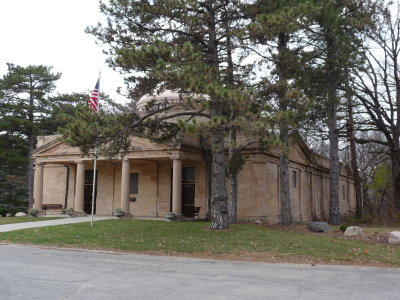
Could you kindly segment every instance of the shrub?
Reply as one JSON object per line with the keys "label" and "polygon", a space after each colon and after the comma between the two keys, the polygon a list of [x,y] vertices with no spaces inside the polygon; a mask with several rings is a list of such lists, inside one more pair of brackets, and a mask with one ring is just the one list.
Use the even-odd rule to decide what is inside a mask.
{"label": "shrub", "polygon": [[367,224],[371,224],[373,223],[373,219],[371,215],[367,214],[365,214],[360,218],[359,222],[360,220],[360,223]]}
{"label": "shrub", "polygon": [[32,208],[28,210],[28,215],[33,216],[31,217],[36,217],[38,213],[38,211],[34,208]]}
{"label": "shrub", "polygon": [[345,230],[350,226],[346,225],[342,224],[344,225],[340,225],[339,230],[343,232],[347,231]]}
{"label": "shrub", "polygon": [[72,208],[67,208],[66,210],[65,208],[65,213],[68,215],[73,215],[75,212],[76,211]]}

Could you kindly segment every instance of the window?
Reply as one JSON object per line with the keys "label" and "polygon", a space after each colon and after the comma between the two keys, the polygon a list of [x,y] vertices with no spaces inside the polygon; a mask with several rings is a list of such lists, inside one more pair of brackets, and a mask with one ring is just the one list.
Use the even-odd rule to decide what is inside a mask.
{"label": "window", "polygon": [[343,200],[346,200],[346,192],[345,185],[342,185],[343,196]]}
{"label": "window", "polygon": [[130,176],[130,194],[138,194],[138,173],[131,173]]}
{"label": "window", "polygon": [[297,187],[297,171],[292,171],[292,187],[295,188]]}

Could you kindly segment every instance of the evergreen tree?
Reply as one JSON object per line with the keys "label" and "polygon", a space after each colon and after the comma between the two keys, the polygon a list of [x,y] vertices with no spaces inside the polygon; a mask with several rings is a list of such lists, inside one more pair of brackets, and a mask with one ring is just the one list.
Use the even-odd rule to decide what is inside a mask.
{"label": "evergreen tree", "polygon": [[280,179],[280,219],[283,224],[293,224],[291,209],[288,151],[289,153],[289,131],[297,128],[302,115],[307,107],[307,103],[299,85],[299,77],[304,75],[299,70],[304,62],[307,53],[305,49],[308,41],[304,39],[304,28],[308,26],[309,1],[287,0],[280,1],[268,0],[260,0],[247,8],[253,21],[249,26],[251,39],[257,43],[253,46],[258,50],[255,52],[265,67],[259,87],[260,91],[259,97],[261,101],[272,103],[275,108],[274,117],[278,130],[281,147],[279,175]]}
{"label": "evergreen tree", "polygon": [[0,80],[0,90],[2,94],[0,111],[1,113],[0,132],[7,134],[11,139],[15,138],[26,141],[24,142],[27,164],[27,174],[29,205],[31,208],[33,201],[33,165],[32,154],[36,144],[36,138],[40,132],[39,128],[41,123],[48,115],[50,106],[45,96],[55,88],[54,82],[60,78],[60,73],[52,73],[51,67],[41,66],[31,66],[23,67],[8,63],[8,73]]}
{"label": "evergreen tree", "polygon": [[207,96],[194,99],[195,111],[192,115],[202,111],[211,120],[202,124],[191,124],[191,128],[207,134],[211,143],[212,161],[212,172],[211,221],[210,228],[215,229],[229,228],[228,196],[225,184],[226,165],[224,160],[225,138],[230,126],[231,111],[240,112],[248,98],[242,86],[232,86],[232,77],[240,78],[239,73],[243,70],[238,61],[241,55],[232,44],[233,35],[230,29],[240,25],[240,1],[205,0],[201,1],[184,0],[180,1],[169,1],[161,0],[150,2],[113,0],[106,4],[101,4],[101,10],[107,17],[107,24],[89,28],[88,32],[94,34],[100,41],[109,46],[110,65],[128,74],[127,81],[133,85],[132,95],[139,96],[156,90],[171,89],[185,94],[190,93]]}
{"label": "evergreen tree", "polygon": [[370,25],[373,8],[370,1],[352,0],[338,1],[340,0],[320,1],[314,0],[312,8],[313,19],[316,23],[308,29],[308,38],[312,43],[315,53],[314,67],[309,70],[308,92],[319,101],[320,109],[318,113],[322,115],[328,129],[329,136],[330,178],[330,190],[329,223],[338,224],[341,219],[339,208],[339,130],[339,109],[345,106],[346,102],[345,96],[346,86],[349,79],[349,70],[355,69],[358,64],[359,48],[361,44],[360,34],[366,27]]}

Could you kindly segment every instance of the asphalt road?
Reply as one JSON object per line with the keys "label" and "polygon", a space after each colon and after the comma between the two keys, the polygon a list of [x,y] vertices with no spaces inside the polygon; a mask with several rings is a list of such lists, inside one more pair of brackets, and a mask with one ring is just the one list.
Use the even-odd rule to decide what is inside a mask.
{"label": "asphalt road", "polygon": [[188,258],[168,257],[72,250],[62,250],[16,245],[0,245],[0,299],[8,300],[19,299],[174,299],[344,299],[381,299],[400,299],[400,269],[338,266],[321,266],[235,262]]}

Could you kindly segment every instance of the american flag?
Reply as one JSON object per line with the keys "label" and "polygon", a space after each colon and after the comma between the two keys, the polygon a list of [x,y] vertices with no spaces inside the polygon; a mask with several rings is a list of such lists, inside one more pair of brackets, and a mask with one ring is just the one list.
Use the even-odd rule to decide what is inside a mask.
{"label": "american flag", "polygon": [[90,96],[89,100],[90,106],[90,110],[95,111],[93,112],[98,112],[99,108],[100,91],[99,90],[99,80],[101,79],[98,79],[94,89],[90,91]]}

